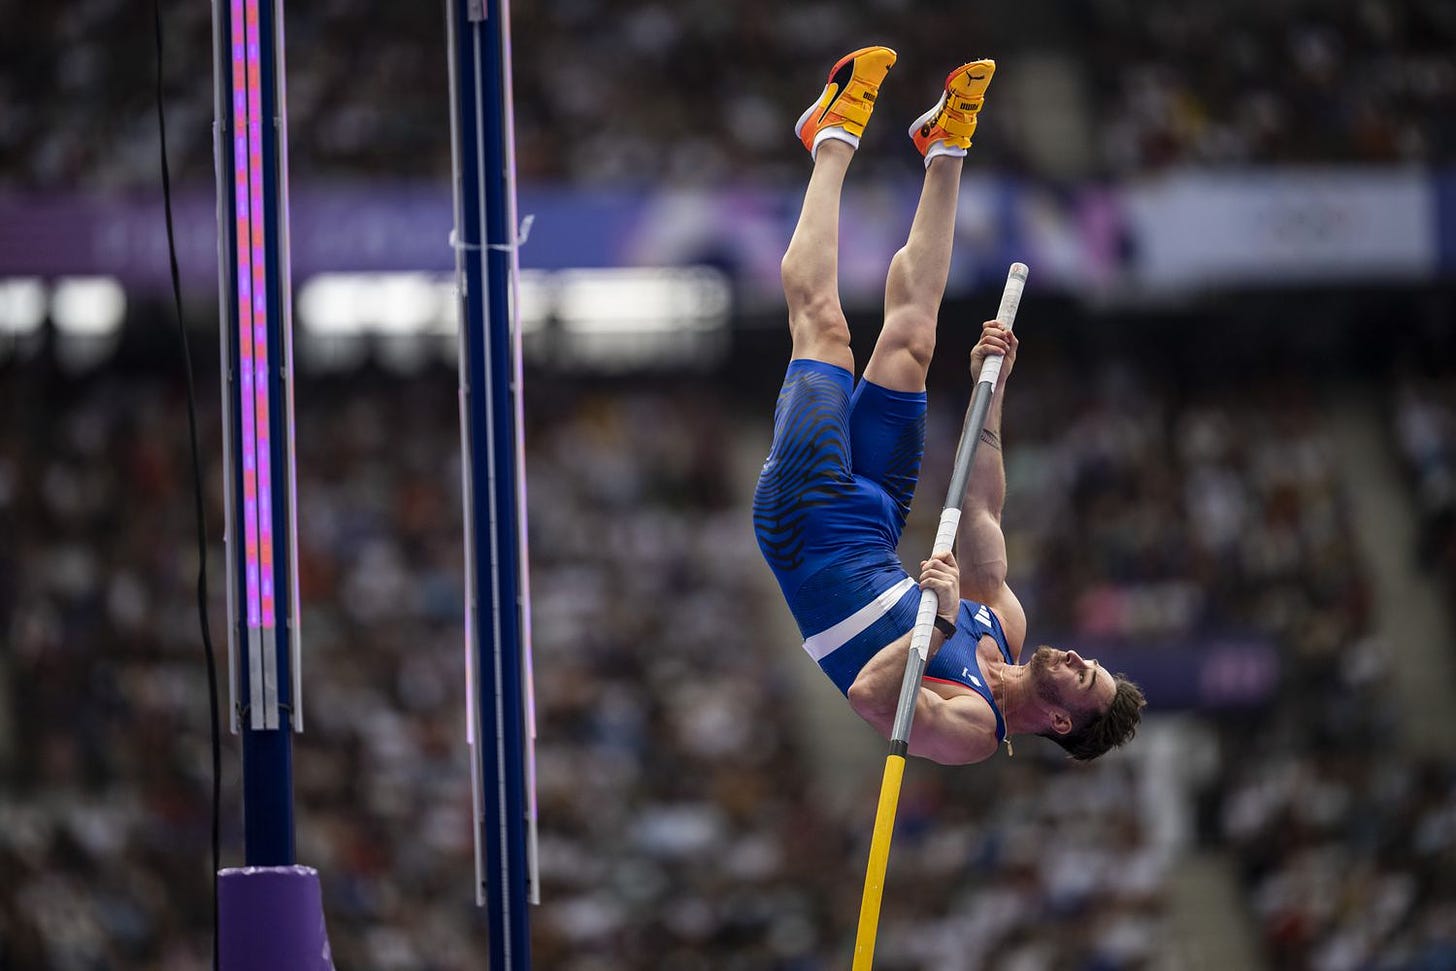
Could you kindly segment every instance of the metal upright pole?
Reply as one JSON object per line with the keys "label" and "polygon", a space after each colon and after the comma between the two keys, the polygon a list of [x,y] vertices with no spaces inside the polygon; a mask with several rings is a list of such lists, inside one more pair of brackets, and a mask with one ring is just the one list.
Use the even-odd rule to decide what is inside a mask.
{"label": "metal upright pole", "polygon": [[515,262],[514,190],[509,132],[509,24],[507,0],[447,0],[454,156],[455,240],[461,313],[461,395],[463,468],[466,522],[468,671],[477,835],[477,897],[488,909],[490,967],[495,971],[530,967],[526,762],[524,605],[522,573],[525,517],[522,499],[518,356],[511,295]]}
{"label": "metal upright pole", "polygon": [[229,654],[234,730],[242,733],[245,858],[248,866],[277,866],[295,863],[291,733],[301,728],[294,457],[291,297],[289,290],[287,195],[281,0],[214,0],[220,271],[224,417],[229,480],[226,506],[229,567]]}
{"label": "metal upright pole", "polygon": [[218,198],[220,310],[228,600],[229,687],[233,730],[242,735],[244,866],[218,873],[218,957],[221,971],[332,970],[317,871],[295,864],[291,734],[302,729],[293,384],[294,372],[289,261],[287,157],[282,0],[213,0],[215,93],[214,143]]}

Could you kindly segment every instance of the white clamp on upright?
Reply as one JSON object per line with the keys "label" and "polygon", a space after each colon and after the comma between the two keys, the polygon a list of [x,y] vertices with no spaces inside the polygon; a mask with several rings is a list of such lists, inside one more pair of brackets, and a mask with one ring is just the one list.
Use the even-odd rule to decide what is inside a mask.
{"label": "white clamp on upright", "polygon": [[[940,516],[932,554],[952,551],[962,512],[961,508],[974,454],[1004,361],[1002,355],[988,355],[982,367],[959,443],[949,494]],[[1011,265],[995,319],[1006,330],[1012,330],[1028,274],[1027,264],[1016,262]],[[933,592],[923,590],[909,649],[919,655],[922,662],[927,661],[938,601]]]}

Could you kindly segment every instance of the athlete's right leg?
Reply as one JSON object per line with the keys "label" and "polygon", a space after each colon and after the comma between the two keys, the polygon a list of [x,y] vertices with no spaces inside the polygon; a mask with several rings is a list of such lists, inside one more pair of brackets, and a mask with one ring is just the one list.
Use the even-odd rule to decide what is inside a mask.
{"label": "athlete's right leg", "polygon": [[817,565],[816,557],[838,533],[832,515],[852,504],[855,485],[849,462],[848,418],[854,363],[837,287],[837,255],[840,197],[845,174],[872,110],[879,85],[896,57],[889,49],[877,47],[852,52],[833,66],[822,94],[799,120],[794,130],[816,161],[796,228],[781,266],[793,343],[792,356],[775,410],[774,438],[754,496],[755,527],[760,547],[788,596]]}
{"label": "athlete's right leg", "polygon": [[840,302],[837,277],[837,257],[841,192],[846,172],[877,99],[878,87],[895,60],[894,52],[882,47],[869,47],[848,54],[832,67],[822,95],[800,118],[794,130],[815,161],[798,222],[781,265],[783,286],[789,313],[793,359],[818,360],[854,371],[848,328]]}
{"label": "athlete's right leg", "polygon": [[793,359],[813,359],[836,365],[852,373],[855,369],[847,322],[841,306],[837,278],[837,256],[841,192],[845,175],[855,150],[847,143],[833,139],[823,141],[815,155],[814,167],[805,196],[800,217],[781,265],[781,276],[788,309]]}

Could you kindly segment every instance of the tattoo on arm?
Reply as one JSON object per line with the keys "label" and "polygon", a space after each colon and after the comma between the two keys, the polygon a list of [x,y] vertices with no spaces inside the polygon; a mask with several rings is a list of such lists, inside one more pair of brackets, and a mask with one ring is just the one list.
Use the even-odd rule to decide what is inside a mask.
{"label": "tattoo on arm", "polygon": [[1001,450],[1001,441],[999,435],[995,432],[989,429],[983,429],[980,434],[980,440],[985,444],[997,450]]}

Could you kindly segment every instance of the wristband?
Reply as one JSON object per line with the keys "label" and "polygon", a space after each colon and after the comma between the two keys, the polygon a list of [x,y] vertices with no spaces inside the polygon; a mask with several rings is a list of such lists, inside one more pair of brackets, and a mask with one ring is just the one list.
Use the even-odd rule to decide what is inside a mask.
{"label": "wristband", "polygon": [[935,629],[941,632],[947,640],[953,637],[957,630],[956,624],[937,614],[934,620],[934,625]]}

